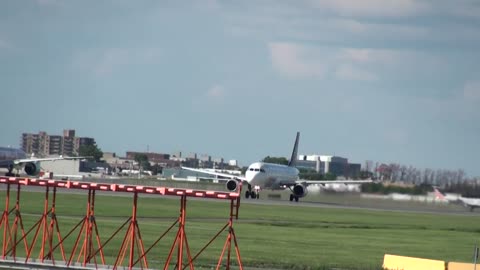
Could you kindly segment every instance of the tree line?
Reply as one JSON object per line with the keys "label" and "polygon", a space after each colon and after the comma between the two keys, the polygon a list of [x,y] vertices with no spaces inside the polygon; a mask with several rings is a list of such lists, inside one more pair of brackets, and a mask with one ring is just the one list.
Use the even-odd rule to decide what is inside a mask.
{"label": "tree line", "polygon": [[433,187],[428,184],[424,184],[409,186],[389,185],[385,185],[382,183],[367,183],[361,185],[361,191],[365,193],[384,194],[396,193],[414,195],[425,195],[429,192],[433,191]]}
{"label": "tree line", "polygon": [[443,187],[449,184],[462,182],[466,180],[475,180],[473,179],[467,179],[464,169],[453,170],[439,169],[436,170],[428,168],[424,169],[420,169],[413,166],[408,166],[395,163],[386,164],[382,163],[383,164],[377,165],[373,172],[377,179],[385,181],[409,183],[418,185],[423,183]]}
{"label": "tree line", "polygon": [[395,182],[399,182],[408,184],[412,184],[416,186],[434,186],[439,187],[442,191],[460,194],[465,197],[480,197],[480,178],[476,177],[467,177],[465,171],[462,169],[453,170],[443,169],[429,169],[431,168],[420,169],[413,166],[408,166],[395,163],[387,164],[383,163],[377,166],[369,173],[376,179],[382,181]]}

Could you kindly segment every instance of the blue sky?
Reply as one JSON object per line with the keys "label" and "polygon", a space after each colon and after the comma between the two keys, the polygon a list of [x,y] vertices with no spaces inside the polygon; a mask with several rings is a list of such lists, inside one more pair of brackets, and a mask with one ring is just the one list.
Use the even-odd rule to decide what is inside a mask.
{"label": "blue sky", "polygon": [[94,137],[102,151],[113,151],[123,155],[126,150],[147,150],[170,153],[177,151],[205,153],[239,160],[243,166],[269,155],[290,156],[296,130],[301,131],[300,154],[334,154],[347,157],[353,162],[362,163],[366,160],[393,162],[424,168],[465,169],[468,176],[480,176],[479,156],[480,152],[480,2],[475,0],[396,0],[214,1],[69,1],[39,0],[35,1],[0,1],[0,96],[2,102],[0,144],[18,146],[21,133],[44,131],[59,135],[65,127],[76,129],[78,136]]}

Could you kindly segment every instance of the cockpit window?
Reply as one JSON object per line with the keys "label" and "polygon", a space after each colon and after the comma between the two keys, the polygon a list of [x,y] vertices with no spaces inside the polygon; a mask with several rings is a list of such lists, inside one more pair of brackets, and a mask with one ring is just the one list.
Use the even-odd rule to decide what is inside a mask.
{"label": "cockpit window", "polygon": [[260,173],[261,172],[265,173],[265,170],[264,169],[260,169]]}
{"label": "cockpit window", "polygon": [[255,171],[259,171],[258,167],[257,169],[256,167]]}
{"label": "cockpit window", "polygon": [[252,168],[250,168],[249,171],[254,171],[254,169]]}

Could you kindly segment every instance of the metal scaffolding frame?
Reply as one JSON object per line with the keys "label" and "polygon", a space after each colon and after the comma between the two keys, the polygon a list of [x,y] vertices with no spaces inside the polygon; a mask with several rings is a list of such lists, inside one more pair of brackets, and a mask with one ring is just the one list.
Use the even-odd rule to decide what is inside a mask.
{"label": "metal scaffolding frame", "polygon": [[[2,247],[0,261],[23,265],[36,264],[42,264],[47,266],[67,268],[77,266],[96,269],[104,267],[115,269],[120,267],[131,269],[136,268],[145,269],[149,268],[147,256],[164,237],[177,226],[177,232],[162,269],[169,269],[175,261],[174,269],[194,269],[194,262],[223,232],[228,231],[227,238],[217,262],[216,269],[226,268],[230,270],[232,259],[232,248],[235,253],[237,267],[243,270],[239,247],[233,225],[234,219],[238,219],[241,185],[238,192],[225,192],[149,186],[95,183],[65,180],[36,179],[9,177],[0,177],[0,184],[6,185],[4,208],[0,221],[0,232],[2,236]],[[230,201],[230,210],[227,222],[194,256],[191,250],[187,238],[185,227],[187,223],[187,201],[189,197],[214,199]],[[137,217],[137,202],[139,194],[149,194],[163,196],[175,196],[180,198],[179,216],[168,229],[163,232],[149,247],[145,248]],[[101,234],[95,219],[95,201],[96,191],[129,193],[133,195],[131,216],[109,236],[104,238]],[[62,235],[57,218],[56,205],[61,202],[56,201],[57,189],[75,189],[88,191],[85,214],[76,225],[69,229],[66,234]],[[22,186],[30,186],[43,187],[45,191],[43,210],[37,222],[29,229],[25,229],[21,212],[22,198]],[[128,225],[127,229],[117,253],[114,265],[106,266],[104,250],[108,243]],[[75,237],[74,246],[67,250],[66,240]],[[25,258],[16,257],[18,248],[23,248],[26,254]],[[11,188],[16,186],[16,198],[11,198]],[[55,252],[60,253],[62,259],[54,258]],[[38,251],[38,260],[33,258]],[[14,199],[15,206],[9,206]]]}

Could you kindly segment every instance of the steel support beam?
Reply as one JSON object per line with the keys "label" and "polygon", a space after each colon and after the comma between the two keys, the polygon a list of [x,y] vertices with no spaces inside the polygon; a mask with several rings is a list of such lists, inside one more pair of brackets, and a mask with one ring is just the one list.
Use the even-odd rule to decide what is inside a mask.
{"label": "steel support beam", "polygon": [[[46,267],[64,268],[124,268],[133,269],[134,267],[144,269],[149,267],[147,256],[160,241],[177,226],[178,230],[165,260],[164,269],[169,269],[172,265],[176,269],[194,269],[194,262],[210,244],[216,240],[222,233],[227,231],[227,238],[217,262],[216,270],[224,266],[230,270],[232,252],[235,252],[238,267],[243,270],[238,244],[233,225],[234,219],[238,219],[241,190],[237,193],[134,185],[93,183],[87,182],[7,177],[0,177],[0,184],[6,185],[5,194],[4,208],[0,221],[0,230],[2,241],[2,254],[0,262],[21,264],[18,259],[22,260],[25,266],[42,265]],[[204,247],[193,256],[188,241],[186,232],[187,220],[187,197],[204,198],[230,201],[230,212],[228,221],[218,233],[210,239]],[[150,247],[145,248],[137,216],[138,206],[138,198],[140,194],[151,194],[161,196],[178,196],[180,201],[179,215],[172,225],[157,238]],[[97,190],[114,193],[115,192],[132,193],[132,215],[108,237],[101,237],[95,217],[95,195]],[[56,207],[63,202],[57,200],[57,189],[77,189],[86,191],[86,213],[76,225],[68,229],[66,234],[62,236],[57,218]],[[43,210],[38,219],[29,230],[24,230],[21,208],[22,200],[26,199],[20,186],[35,186],[44,188]],[[114,265],[110,266],[105,265],[105,246],[124,229],[128,224],[122,243],[118,249]],[[15,202],[15,206],[10,209],[12,185],[17,187]],[[74,245],[69,246],[65,245],[65,241],[76,234]],[[25,248],[25,258],[17,258],[18,248]],[[13,225],[10,215],[14,214]],[[33,258],[38,251],[38,259]]]}

